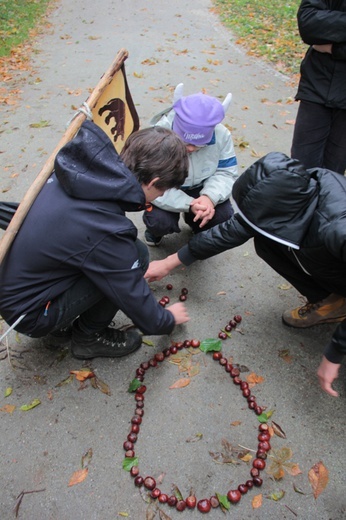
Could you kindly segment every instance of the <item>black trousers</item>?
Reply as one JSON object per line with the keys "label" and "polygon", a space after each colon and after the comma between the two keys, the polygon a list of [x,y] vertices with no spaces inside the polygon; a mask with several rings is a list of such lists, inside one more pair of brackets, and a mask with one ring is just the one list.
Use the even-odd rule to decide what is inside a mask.
{"label": "black trousers", "polygon": [[312,168],[317,167],[329,169],[343,175],[346,169],[346,109],[329,108],[321,104],[304,101],[300,101],[294,131],[291,152],[291,157],[300,160],[306,168]]}
{"label": "black trousers", "polygon": [[324,264],[313,258],[309,258],[303,251],[297,250],[293,250],[288,247],[261,236],[254,237],[254,243],[257,255],[261,258],[292,285],[301,294],[311,303],[315,303],[325,298],[331,294],[337,294],[346,297],[346,266],[344,263],[335,261],[331,266],[331,260]]}

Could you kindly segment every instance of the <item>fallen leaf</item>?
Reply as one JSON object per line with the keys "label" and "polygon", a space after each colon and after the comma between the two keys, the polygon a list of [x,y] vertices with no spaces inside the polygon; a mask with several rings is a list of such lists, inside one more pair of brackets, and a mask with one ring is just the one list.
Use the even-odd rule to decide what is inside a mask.
{"label": "fallen leaf", "polygon": [[253,509],[261,508],[263,500],[263,495],[261,494],[254,496],[252,501],[252,505]]}
{"label": "fallen leaf", "polygon": [[202,433],[198,433],[186,439],[186,442],[196,442],[202,439],[203,438],[203,434]]}
{"label": "fallen leaf", "polygon": [[322,462],[320,461],[311,468],[308,473],[308,478],[310,483],[313,490],[313,494],[315,499],[317,499],[319,495],[323,492],[327,485],[329,480],[329,473],[328,469],[324,466]]}
{"label": "fallen leaf", "polygon": [[73,486],[82,482],[85,480],[88,474],[88,467],[81,469],[74,472],[68,484],[69,487]]}
{"label": "fallen leaf", "polygon": [[257,384],[261,383],[265,380],[264,377],[260,376],[253,372],[246,376],[246,380],[251,386],[251,387]]}
{"label": "fallen leaf", "polygon": [[13,390],[12,387],[7,387],[5,391],[4,396],[5,398],[11,395]]}
{"label": "fallen leaf", "polygon": [[70,371],[70,373],[75,375],[75,376],[78,381],[85,381],[85,380],[90,378],[95,377],[95,376],[94,372],[89,370],[90,369],[81,369],[83,370]]}
{"label": "fallen leaf", "polygon": [[169,387],[169,389],[176,389],[185,387],[190,384],[190,378],[182,378],[178,380],[175,383]]}
{"label": "fallen leaf", "polygon": [[20,408],[20,410],[24,411],[28,411],[34,408],[40,404],[41,404],[41,401],[38,399],[34,399],[30,404],[22,405]]}
{"label": "fallen leaf", "polygon": [[278,288],[282,290],[288,290],[292,288],[293,287],[289,284],[287,284],[283,283],[279,285]]}
{"label": "fallen leaf", "polygon": [[129,515],[128,513],[124,512],[118,512],[118,516],[124,517],[128,517]]}
{"label": "fallen leaf", "polygon": [[217,296],[221,295],[225,295],[228,294],[224,291],[219,291],[217,294]]}
{"label": "fallen leaf", "polygon": [[71,382],[73,379],[73,375],[71,375],[69,376],[54,386],[56,387],[60,387],[67,384],[71,383]]}
{"label": "fallen leaf", "polygon": [[238,426],[243,422],[239,421],[234,421],[229,424],[232,426]]}
{"label": "fallen leaf", "polygon": [[286,438],[286,434],[285,433],[279,425],[273,421],[272,420],[271,425],[273,429],[274,434],[282,438]]}
{"label": "fallen leaf", "polygon": [[0,407],[0,411],[7,413],[11,413],[11,415],[16,408],[16,406],[15,405],[11,405],[7,404],[5,405],[1,408]]}
{"label": "fallen leaf", "polygon": [[89,463],[90,463],[92,458],[93,452],[92,448],[88,448],[90,449],[82,456],[81,463],[81,465],[83,469],[87,467],[88,467]]}
{"label": "fallen leaf", "polygon": [[280,491],[273,492],[266,496],[266,498],[276,501],[278,501],[282,499],[285,495],[285,491],[283,490],[278,490]]}

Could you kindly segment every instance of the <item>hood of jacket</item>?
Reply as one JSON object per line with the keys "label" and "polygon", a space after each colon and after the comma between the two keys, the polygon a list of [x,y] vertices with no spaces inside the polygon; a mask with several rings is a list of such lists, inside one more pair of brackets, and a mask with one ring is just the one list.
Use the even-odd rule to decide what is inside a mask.
{"label": "hood of jacket", "polygon": [[54,166],[56,175],[65,192],[72,197],[87,200],[114,201],[125,211],[131,211],[142,210],[146,202],[144,193],[134,174],[125,166],[109,138],[104,131],[91,121],[85,121],[82,125],[76,136],[59,151],[56,157]]}
{"label": "hood of jacket", "polygon": [[292,159],[279,152],[271,152],[253,164],[238,178],[233,187],[232,195],[237,206],[239,215],[256,231],[273,240],[298,249],[308,229],[318,202],[319,188],[316,176],[318,172],[318,168],[306,170],[298,160]]}

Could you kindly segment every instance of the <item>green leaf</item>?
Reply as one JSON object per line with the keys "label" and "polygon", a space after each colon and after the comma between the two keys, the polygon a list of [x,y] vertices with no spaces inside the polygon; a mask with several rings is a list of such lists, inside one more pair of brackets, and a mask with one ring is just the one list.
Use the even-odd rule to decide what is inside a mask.
{"label": "green leaf", "polygon": [[207,353],[208,352],[221,351],[222,347],[222,340],[218,339],[209,338],[202,341],[200,345],[200,350]]}
{"label": "green leaf", "polygon": [[30,410],[34,408],[40,404],[41,404],[41,401],[38,399],[34,399],[31,403],[26,405],[22,405],[19,410],[26,411]]}
{"label": "green leaf", "polygon": [[128,392],[135,392],[142,384],[143,383],[136,378],[131,381],[131,382],[128,389]]}
{"label": "green leaf", "polygon": [[7,387],[5,391],[4,396],[5,398],[11,395],[13,390],[12,391],[12,387]]}
{"label": "green leaf", "polygon": [[153,342],[150,340],[149,340],[142,338],[142,343],[148,346],[155,346]]}
{"label": "green leaf", "polygon": [[222,495],[218,493],[216,493],[216,495],[220,503],[225,509],[229,510],[230,508],[230,503],[226,495]]}
{"label": "green leaf", "polygon": [[282,499],[285,495],[285,491],[283,490],[278,490],[280,491],[273,492],[265,497],[267,498],[276,501],[278,501]]}
{"label": "green leaf", "polygon": [[125,457],[125,458],[122,463],[122,468],[127,471],[130,471],[133,466],[137,466],[138,464],[138,457]]}
{"label": "green leaf", "polygon": [[260,423],[267,423],[268,419],[272,416],[275,410],[269,410],[265,412],[263,412],[258,416],[257,417]]}
{"label": "green leaf", "polygon": [[42,120],[39,122],[35,123],[31,123],[29,126],[32,128],[42,128],[50,126],[50,122],[46,120]]}

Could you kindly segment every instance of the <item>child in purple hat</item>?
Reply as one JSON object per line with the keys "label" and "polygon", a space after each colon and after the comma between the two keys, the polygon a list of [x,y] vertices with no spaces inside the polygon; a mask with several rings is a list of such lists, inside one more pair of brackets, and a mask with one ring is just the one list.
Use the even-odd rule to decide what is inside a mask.
{"label": "child in purple hat", "polygon": [[185,222],[197,233],[229,219],[233,213],[233,209],[229,200],[234,182],[238,175],[238,169],[231,132],[221,123],[230,104],[232,95],[228,94],[222,103],[214,97],[201,93],[183,96],[183,84],[179,84],[175,89],[173,106],[165,110],[153,118],[151,123],[160,126],[172,129],[184,142],[189,153],[189,174],[183,186],[169,190],[162,196],[156,199],[152,205],[144,212],[143,219],[146,226],[145,239],[148,246],[160,246],[163,236],[180,231],[179,223],[180,215],[183,214]]}

